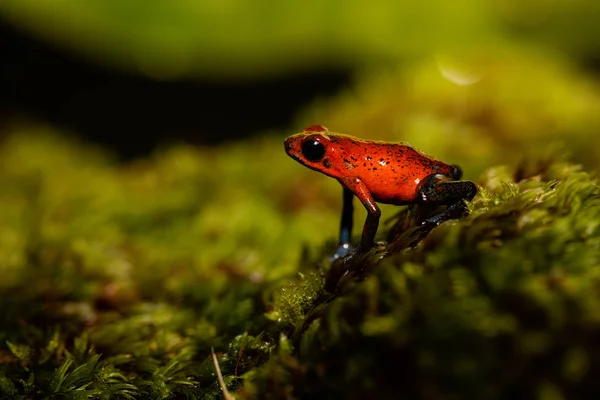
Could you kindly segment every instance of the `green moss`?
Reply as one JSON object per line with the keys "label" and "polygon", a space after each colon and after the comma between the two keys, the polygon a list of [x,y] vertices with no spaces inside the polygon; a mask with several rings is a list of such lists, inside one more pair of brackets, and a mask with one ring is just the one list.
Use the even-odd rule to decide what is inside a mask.
{"label": "green moss", "polygon": [[[4,211],[3,250],[3,276],[0,389],[7,398],[217,398],[221,396],[209,350],[215,346],[227,386],[239,397],[333,397],[398,396],[439,398],[504,397],[518,394],[541,398],[576,398],[596,391],[594,377],[600,364],[595,338],[600,332],[600,272],[600,193],[597,180],[579,167],[548,156],[514,168],[500,167],[487,170],[478,181],[480,194],[471,205],[469,217],[443,224],[426,235],[415,226],[413,209],[403,209],[380,230],[388,235],[389,245],[346,263],[328,261],[334,242],[294,260],[281,249],[274,250],[278,256],[259,255],[259,260],[247,260],[248,250],[277,239],[247,237],[243,227],[245,212],[239,215],[240,230],[214,224],[202,209],[214,199],[191,184],[195,181],[209,184],[214,177],[203,175],[204,152],[184,147],[165,153],[146,164],[120,166],[101,156],[90,161],[85,149],[47,135],[4,142],[5,153],[50,158],[2,173]],[[229,247],[230,258],[209,250],[210,258],[201,251],[206,235],[238,235],[237,242],[253,245]],[[277,234],[278,219],[288,212],[284,205],[271,205],[274,215],[255,214]],[[87,158],[86,168],[72,169],[81,156]],[[334,276],[333,293],[325,288],[326,278]],[[93,171],[95,185],[84,185]]]}
{"label": "green moss", "polygon": [[[343,390],[345,398],[364,398],[369,396],[451,398],[502,398],[514,395],[547,398],[557,395],[567,398],[582,397],[594,390],[598,348],[593,339],[600,331],[600,298],[598,294],[600,251],[600,193],[597,181],[570,164],[557,163],[517,182],[509,183],[494,191],[482,180],[482,196],[474,202],[471,215],[463,220],[444,224],[434,230],[415,248],[400,249],[380,260],[380,254],[353,264],[349,268],[369,270],[367,279],[347,280],[339,295],[329,300],[305,331],[296,353],[297,363],[304,368],[299,376],[290,375],[289,381],[299,397],[319,396],[334,398]],[[492,171],[486,175],[493,183],[496,173]]]}
{"label": "green moss", "polygon": [[[378,239],[389,243],[350,261],[331,263],[339,221],[341,191],[338,183],[292,162],[282,150],[283,133],[209,148],[174,145],[142,160],[120,165],[101,151],[40,128],[23,127],[5,135],[0,147],[0,390],[4,398],[222,398],[210,350],[214,348],[228,389],[238,398],[358,398],[371,397],[444,398],[580,398],[598,394],[600,314],[600,208],[596,148],[590,145],[598,120],[592,79],[561,66],[558,73],[539,73],[530,94],[514,90],[534,73],[535,60],[527,67],[498,63],[495,68],[506,68],[482,89],[457,90],[424,69],[413,94],[402,99],[403,75],[369,79],[357,91],[369,94],[373,109],[361,112],[351,96],[311,112],[348,124],[334,129],[358,135],[375,120],[369,131],[400,138],[387,125],[425,112],[427,124],[408,124],[408,141],[421,140],[418,147],[443,159],[459,162],[478,184],[481,192],[469,206],[471,215],[425,232],[415,224],[420,209],[385,207]],[[446,109],[461,97],[496,117],[482,120]],[[467,136],[444,137],[428,128],[446,126],[452,118]],[[551,143],[550,137],[570,138],[563,147]],[[468,140],[475,125],[481,141]],[[525,113],[520,109],[527,103],[541,104]],[[364,218],[364,210],[357,209],[357,222]],[[413,105],[403,115],[401,104]],[[419,92],[428,100],[416,101]],[[561,127],[549,134],[547,127]]]}

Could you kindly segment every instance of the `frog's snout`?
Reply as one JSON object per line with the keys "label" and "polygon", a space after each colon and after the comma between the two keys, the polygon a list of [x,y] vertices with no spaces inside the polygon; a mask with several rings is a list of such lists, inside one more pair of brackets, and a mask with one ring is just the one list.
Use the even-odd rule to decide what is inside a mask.
{"label": "frog's snout", "polygon": [[286,151],[288,153],[290,152],[292,148],[289,138],[284,141],[285,152]]}
{"label": "frog's snout", "polygon": [[296,138],[292,136],[285,139],[284,144],[285,150],[288,155],[289,156],[296,161],[300,163],[304,163],[301,157],[300,156],[298,148],[298,142]]}

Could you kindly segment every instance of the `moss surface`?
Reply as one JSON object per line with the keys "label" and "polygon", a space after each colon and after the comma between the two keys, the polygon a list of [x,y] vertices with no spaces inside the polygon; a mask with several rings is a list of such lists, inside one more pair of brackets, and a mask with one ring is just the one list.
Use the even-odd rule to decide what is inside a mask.
{"label": "moss surface", "polygon": [[[181,148],[151,164],[117,167],[93,152],[46,137],[5,141],[5,155],[19,157],[23,165],[16,171],[2,168],[2,270],[0,387],[7,398],[72,398],[220,397],[209,348],[215,347],[227,384],[239,397],[334,396],[342,391],[348,397],[409,395],[429,398],[523,394],[558,393],[570,398],[598,388],[593,377],[600,373],[600,349],[595,338],[600,332],[600,203],[598,181],[569,163],[545,161],[509,172],[507,168],[491,169],[479,180],[480,190],[469,217],[440,225],[414,246],[421,235],[405,209],[380,229],[391,236],[387,251],[380,249],[345,265],[330,265],[331,245],[296,262],[281,248],[271,258],[254,254],[250,250],[277,237],[278,213],[265,213],[259,217],[270,228],[245,231],[243,216],[228,228],[203,215],[198,205],[207,200],[193,183],[202,169],[195,162],[186,166],[187,148]],[[350,271],[335,287],[335,295],[324,291],[325,274],[337,268]],[[219,236],[243,235],[235,248],[219,243]],[[42,147],[51,161],[31,161]],[[155,187],[163,194],[153,196],[147,192]]]}
{"label": "moss surface", "polygon": [[[38,128],[26,127],[8,134],[0,146],[0,387],[3,398],[222,398],[210,350],[214,348],[227,386],[236,398],[520,398],[561,399],[600,395],[597,377],[600,372],[600,208],[596,148],[584,149],[597,132],[594,81],[566,71],[540,78],[539,88],[572,86],[572,91],[559,91],[567,103],[575,90],[587,100],[560,112],[560,129],[545,137],[558,103],[550,96],[513,91],[513,101],[496,103],[470,89],[449,91],[436,102],[417,102],[403,87],[404,78],[390,77],[387,104],[382,89],[361,91],[383,127],[396,117],[431,110],[426,124],[407,129],[408,141],[421,140],[420,149],[461,164],[481,188],[468,217],[443,224],[426,234],[414,226],[414,209],[385,207],[378,237],[389,245],[345,263],[331,263],[341,203],[339,185],[287,159],[280,134],[205,149],[181,145],[165,149],[148,158],[123,165],[95,149]],[[331,108],[321,105],[312,109],[333,130],[374,138],[396,137],[394,129],[374,129],[363,135],[358,127],[368,127],[368,109],[361,113],[349,94]],[[442,109],[457,96],[471,96],[495,118],[479,120]],[[452,141],[430,135],[430,128],[450,122],[459,124]],[[519,106],[529,95],[539,104],[525,126]],[[354,115],[356,131],[329,124],[344,115]],[[528,132],[503,143],[498,129]],[[516,82],[512,72],[500,75],[498,87]],[[489,168],[505,155],[508,166]],[[446,86],[432,78],[428,82],[442,92]],[[475,125],[481,142],[469,139]],[[409,113],[399,104],[418,107]],[[557,150],[551,139],[566,143]]]}

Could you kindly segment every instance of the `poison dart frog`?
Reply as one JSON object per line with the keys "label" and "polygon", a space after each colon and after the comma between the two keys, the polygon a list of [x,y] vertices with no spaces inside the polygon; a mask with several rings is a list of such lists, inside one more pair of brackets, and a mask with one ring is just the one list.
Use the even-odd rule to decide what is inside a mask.
{"label": "poison dart frog", "polygon": [[287,154],[301,164],[338,180],[343,187],[343,206],[339,239],[339,247],[333,258],[344,257],[350,250],[350,243],[353,220],[353,196],[357,197],[368,211],[358,251],[366,251],[377,245],[374,241],[381,213],[376,202],[397,205],[424,204],[448,206],[443,212],[425,219],[421,225],[431,228],[447,220],[461,217],[467,210],[465,201],[470,201],[477,193],[477,186],[472,181],[461,181],[462,172],[459,166],[445,163],[435,159],[405,144],[360,139],[344,134],[332,133],[324,126],[317,125],[306,128],[303,132],[288,137],[284,143]]}

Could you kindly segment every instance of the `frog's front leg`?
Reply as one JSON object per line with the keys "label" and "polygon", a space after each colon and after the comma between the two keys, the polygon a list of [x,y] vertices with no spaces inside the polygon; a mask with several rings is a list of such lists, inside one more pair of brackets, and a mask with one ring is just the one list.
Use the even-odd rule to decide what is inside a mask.
{"label": "frog's front leg", "polygon": [[[334,263],[328,273],[325,282],[325,286],[326,290],[332,293],[336,293],[338,283],[352,268],[351,260],[355,259],[356,256],[366,252],[376,246],[374,239],[378,226],[381,213],[366,185],[358,178],[346,178],[338,179],[344,188],[344,192],[343,196],[344,200],[340,233],[340,245],[332,260],[344,257],[343,263]],[[367,216],[363,230],[360,246],[350,254],[350,242],[353,218],[353,208],[352,203],[354,194],[358,197],[367,210]]]}
{"label": "frog's front leg", "polygon": [[[369,190],[362,180],[356,177],[341,178],[340,181],[345,188],[344,195],[344,209],[346,209],[346,203],[351,203],[347,212],[350,213],[350,228],[351,230],[352,197],[347,193],[349,192],[357,196],[367,211],[367,217],[363,229],[359,250],[366,250],[370,249],[376,245],[374,239],[378,228],[381,212]],[[341,232],[340,237],[341,239],[344,232]],[[342,226],[344,223],[344,219],[342,219]]]}
{"label": "frog's front leg", "polygon": [[354,195],[353,192],[345,187],[343,187],[343,208],[342,210],[338,248],[332,259],[334,260],[345,256],[350,252],[351,248],[350,243],[353,225],[353,199]]}
{"label": "frog's front leg", "polygon": [[477,193],[477,187],[472,181],[449,181],[442,175],[435,174],[427,176],[420,184],[418,190],[418,201],[426,204],[441,205],[448,205],[447,209],[441,213],[428,218],[421,224],[424,226],[436,226],[447,220],[459,218],[465,214],[467,210],[465,201],[470,201]]}

